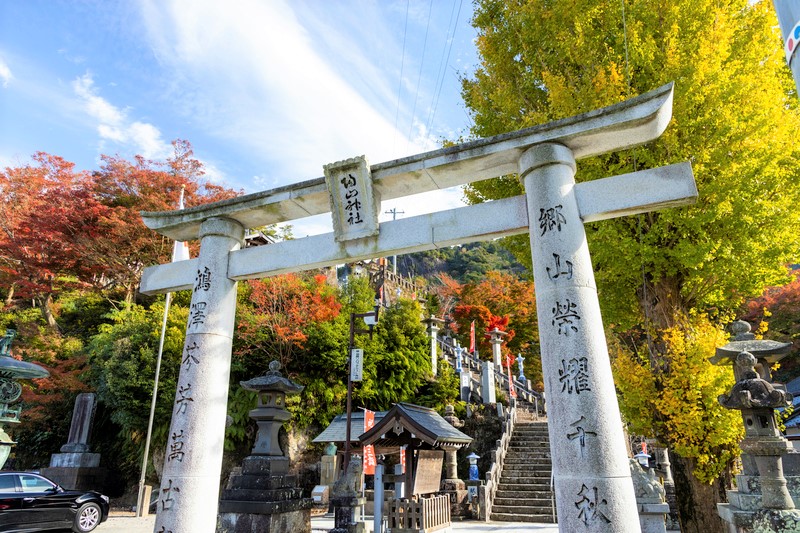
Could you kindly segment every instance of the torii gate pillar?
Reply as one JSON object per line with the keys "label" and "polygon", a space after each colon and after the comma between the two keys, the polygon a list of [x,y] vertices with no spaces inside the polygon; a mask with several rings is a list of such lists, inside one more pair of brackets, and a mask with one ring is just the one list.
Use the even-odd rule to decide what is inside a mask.
{"label": "torii gate pillar", "polygon": [[189,532],[199,523],[212,530],[217,521],[219,486],[223,454],[232,344],[236,306],[237,283],[228,278],[228,253],[240,248],[244,235],[244,227],[236,221],[224,218],[211,218],[200,224],[201,245],[186,334],[161,481],[161,494],[158,502],[157,517],[154,531],[164,533]]}
{"label": "torii gate pillar", "polygon": [[548,424],[559,528],[563,532],[594,531],[599,532],[640,532],[637,508],[620,416],[607,349],[596,287],[585,233],[574,191],[576,166],[571,149],[559,144],[541,144],[528,149],[519,160],[520,175],[527,197],[543,374],[548,403]]}

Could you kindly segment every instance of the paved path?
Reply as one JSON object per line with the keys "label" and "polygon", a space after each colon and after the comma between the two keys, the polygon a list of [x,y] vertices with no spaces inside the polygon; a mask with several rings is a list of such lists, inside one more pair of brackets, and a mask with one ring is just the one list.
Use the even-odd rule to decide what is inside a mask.
{"label": "paved path", "polygon": [[[534,532],[539,533],[558,533],[557,525],[549,524],[490,522],[486,523],[474,521],[466,521],[464,522],[453,522],[452,531],[475,532],[524,533]],[[95,530],[98,533],[153,533],[155,521],[155,516],[140,518],[129,516],[112,516]],[[334,527],[333,518],[320,516],[312,518],[312,532],[328,531]],[[371,531],[372,521],[367,523]]]}

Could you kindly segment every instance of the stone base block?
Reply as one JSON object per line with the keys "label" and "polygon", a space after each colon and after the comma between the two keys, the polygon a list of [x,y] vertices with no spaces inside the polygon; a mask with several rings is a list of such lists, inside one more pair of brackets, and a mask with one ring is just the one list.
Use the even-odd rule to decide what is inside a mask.
{"label": "stone base block", "polygon": [[465,488],[449,490],[447,489],[443,489],[439,492],[448,496],[450,503],[451,513],[451,517],[466,517],[470,515],[468,496],[468,490]]}
{"label": "stone base block", "polygon": [[800,531],[800,511],[796,510],[760,510],[755,513],[752,527],[753,533],[787,533]]}
{"label": "stone base block", "polygon": [[311,533],[310,512],[310,507],[293,511],[268,514],[223,512],[221,506],[216,529],[216,533],[284,533],[288,532]]}
{"label": "stone base block", "polygon": [[754,512],[750,511],[744,511],[733,506],[727,503],[717,503],[717,512],[724,522],[733,526],[733,531],[737,531],[741,528],[746,529],[751,527],[754,515]]}
{"label": "stone base block", "polygon": [[103,491],[104,485],[107,472],[105,468],[97,467],[51,467],[41,469],[42,474],[67,489],[88,490]]}
{"label": "stone base block", "polygon": [[88,467],[90,468],[99,467],[100,461],[100,454],[96,453],[79,453],[64,453],[52,454],[51,457],[50,467]]}
{"label": "stone base block", "polygon": [[669,505],[665,503],[638,503],[640,525],[643,533],[666,533],[666,517],[669,513]]}
{"label": "stone base block", "polygon": [[275,456],[247,456],[242,463],[242,473],[246,475],[278,476],[287,474],[289,469],[289,463],[288,458]]}

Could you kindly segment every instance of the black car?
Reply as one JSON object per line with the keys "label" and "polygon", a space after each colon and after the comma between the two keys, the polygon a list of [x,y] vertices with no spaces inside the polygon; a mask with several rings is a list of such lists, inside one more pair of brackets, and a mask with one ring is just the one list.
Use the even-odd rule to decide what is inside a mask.
{"label": "black car", "polygon": [[0,532],[7,533],[31,532],[70,528],[76,533],[84,533],[92,531],[109,516],[109,498],[95,491],[83,491],[67,490],[41,475],[27,472],[13,472],[1,471],[0,476]]}

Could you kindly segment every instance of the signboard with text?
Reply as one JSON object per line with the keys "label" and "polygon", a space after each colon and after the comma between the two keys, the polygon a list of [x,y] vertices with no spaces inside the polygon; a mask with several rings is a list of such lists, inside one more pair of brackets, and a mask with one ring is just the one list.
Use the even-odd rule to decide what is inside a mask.
{"label": "signboard with text", "polygon": [[351,368],[350,377],[351,381],[358,382],[362,381],[363,377],[363,349],[354,348],[351,352]]}

